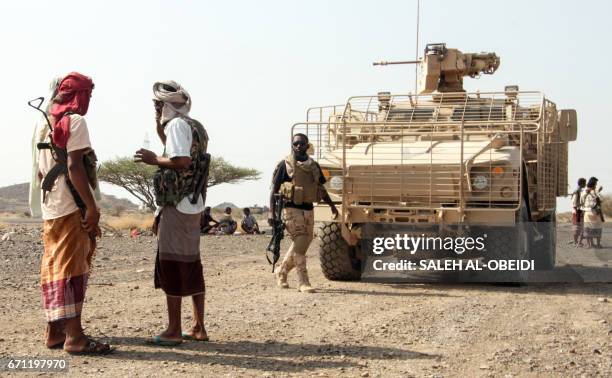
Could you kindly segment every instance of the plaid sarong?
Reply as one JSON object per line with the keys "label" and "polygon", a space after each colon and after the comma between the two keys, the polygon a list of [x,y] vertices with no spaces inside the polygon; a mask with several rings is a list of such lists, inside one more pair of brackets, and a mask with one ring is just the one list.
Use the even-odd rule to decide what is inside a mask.
{"label": "plaid sarong", "polygon": [[86,231],[82,228],[80,211],[76,211],[68,215],[58,218],[44,221],[43,230],[44,252],[41,262],[41,283],[43,304],[46,316],[48,322],[77,317],[81,314],[93,253],[95,249],[95,242],[91,240]]}

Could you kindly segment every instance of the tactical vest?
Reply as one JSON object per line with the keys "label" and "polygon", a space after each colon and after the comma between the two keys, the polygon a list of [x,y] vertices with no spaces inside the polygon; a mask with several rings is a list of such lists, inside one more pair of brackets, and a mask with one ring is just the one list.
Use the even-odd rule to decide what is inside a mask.
{"label": "tactical vest", "polygon": [[293,155],[289,155],[284,161],[286,166],[287,174],[292,178],[291,182],[285,182],[281,184],[280,192],[285,199],[297,205],[307,203],[320,202],[321,195],[319,179],[321,174],[317,164],[309,157],[307,161],[303,162],[296,161]]}
{"label": "tactical vest", "polygon": [[191,196],[189,200],[191,204],[196,204],[201,193],[204,203],[206,199],[207,186],[210,162],[210,154],[207,153],[208,135],[202,124],[196,120],[182,115],[181,118],[187,122],[191,128],[192,134],[192,144],[190,150],[191,163],[187,169],[180,171],[168,168],[159,168],[154,176],[154,182],[155,200],[157,205],[162,207],[168,205],[175,206],[186,197]]}

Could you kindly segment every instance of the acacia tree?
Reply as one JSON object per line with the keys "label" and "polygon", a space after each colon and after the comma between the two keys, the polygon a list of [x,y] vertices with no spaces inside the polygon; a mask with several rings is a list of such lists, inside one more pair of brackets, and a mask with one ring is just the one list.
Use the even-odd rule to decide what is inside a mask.
{"label": "acacia tree", "polygon": [[[98,174],[99,180],[123,188],[145,205],[148,209],[155,210],[155,201],[153,183],[153,177],[158,167],[140,163],[134,162],[132,158],[125,157],[121,157],[106,161],[102,164]],[[257,170],[252,168],[238,167],[231,164],[220,157],[212,157],[209,172],[208,187],[226,183],[236,183],[247,180],[255,180],[259,179],[261,173]]]}

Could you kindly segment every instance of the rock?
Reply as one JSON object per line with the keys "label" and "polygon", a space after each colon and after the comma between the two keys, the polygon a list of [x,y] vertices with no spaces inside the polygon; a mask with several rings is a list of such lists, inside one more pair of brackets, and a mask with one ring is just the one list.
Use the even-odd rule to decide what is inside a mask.
{"label": "rock", "polygon": [[599,302],[604,303],[608,302],[607,298],[603,297],[601,297],[597,299],[598,301]]}
{"label": "rock", "polygon": [[361,375],[361,377],[369,377],[369,373],[367,372],[363,372]]}

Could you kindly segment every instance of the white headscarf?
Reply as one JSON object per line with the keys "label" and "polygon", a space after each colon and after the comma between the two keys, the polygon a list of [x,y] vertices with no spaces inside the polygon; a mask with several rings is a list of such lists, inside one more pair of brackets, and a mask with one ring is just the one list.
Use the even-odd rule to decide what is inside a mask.
{"label": "white headscarf", "polygon": [[164,81],[156,82],[153,86],[154,99],[164,102],[164,105],[162,111],[161,121],[162,125],[174,118],[181,115],[187,116],[191,107],[191,99],[189,93],[175,81]]}

